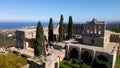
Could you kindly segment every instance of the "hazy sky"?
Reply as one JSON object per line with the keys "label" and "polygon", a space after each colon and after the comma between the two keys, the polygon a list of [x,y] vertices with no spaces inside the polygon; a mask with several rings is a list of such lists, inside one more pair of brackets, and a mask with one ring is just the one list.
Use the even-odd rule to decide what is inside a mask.
{"label": "hazy sky", "polygon": [[43,21],[49,21],[49,18],[52,17],[54,21],[59,21],[60,15],[63,14],[65,22],[66,21],[68,21],[69,14],[70,15],[72,15],[73,19],[73,21],[78,22],[84,21],[88,21],[92,19],[93,18],[97,18],[99,20],[112,21],[116,21],[120,20],[120,0],[0,0],[0,20],[3,21],[36,21],[40,20]]}

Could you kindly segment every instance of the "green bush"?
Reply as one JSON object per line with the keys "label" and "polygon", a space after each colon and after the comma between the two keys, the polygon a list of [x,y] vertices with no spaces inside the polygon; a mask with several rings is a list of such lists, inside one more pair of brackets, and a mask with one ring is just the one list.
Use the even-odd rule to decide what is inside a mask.
{"label": "green bush", "polygon": [[90,68],[92,67],[84,63],[82,63],[80,67],[81,68]]}
{"label": "green bush", "polygon": [[73,63],[72,66],[72,68],[80,68],[80,64]]}
{"label": "green bush", "polygon": [[[76,59],[71,59],[69,60],[64,60],[61,62],[60,63],[60,68],[79,68],[80,66],[80,61]],[[79,61],[79,62],[78,63],[78,61]]]}
{"label": "green bush", "polygon": [[116,63],[119,64],[120,64],[120,53],[119,56],[116,60]]}
{"label": "green bush", "polygon": [[60,68],[73,68],[64,64],[60,64]]}
{"label": "green bush", "polygon": [[92,68],[111,68],[111,66],[109,62],[100,60],[97,58],[96,58],[93,63],[93,64]]}
{"label": "green bush", "polygon": [[62,60],[64,61],[60,62],[60,68],[72,68],[66,64],[68,64],[66,60]]}
{"label": "green bush", "polygon": [[119,54],[118,59],[120,59],[120,53],[119,52],[118,56]]}

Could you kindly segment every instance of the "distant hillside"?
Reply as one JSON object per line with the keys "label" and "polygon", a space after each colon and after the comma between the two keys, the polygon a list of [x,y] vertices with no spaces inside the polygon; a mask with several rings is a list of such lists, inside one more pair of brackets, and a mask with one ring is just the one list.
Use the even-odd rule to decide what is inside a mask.
{"label": "distant hillside", "polygon": [[120,33],[120,21],[116,21],[118,22],[111,22],[107,23],[106,29],[109,30],[119,33]]}
{"label": "distant hillside", "polygon": [[107,24],[120,24],[120,21],[108,21]]}

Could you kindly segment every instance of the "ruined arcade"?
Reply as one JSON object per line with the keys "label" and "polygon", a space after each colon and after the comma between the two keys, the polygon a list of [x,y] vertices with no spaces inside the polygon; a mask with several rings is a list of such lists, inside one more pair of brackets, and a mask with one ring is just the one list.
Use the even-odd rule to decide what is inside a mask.
{"label": "ruined arcade", "polygon": [[[114,68],[117,55],[118,51],[119,43],[120,41],[118,41],[120,38],[120,34],[115,33],[107,30],[104,29],[106,29],[106,25],[105,21],[97,21],[95,18],[91,21],[87,22],[83,24],[82,31],[79,33],[83,33],[79,35],[77,34],[73,34],[76,35],[74,39],[69,40],[65,40],[65,41],[61,43],[59,42],[55,42],[53,48],[54,48],[51,53],[52,55],[47,57],[49,59],[50,59],[54,56],[54,58],[56,58],[56,59],[53,59],[52,60],[51,62],[55,61],[55,63],[51,64],[49,64],[51,67],[52,68],[59,68],[59,62],[62,61],[63,58],[81,58],[81,59],[89,64],[92,64],[95,58],[101,57],[101,56],[105,58],[105,59],[111,63],[112,68]],[[28,30],[30,29],[26,30],[17,30],[16,33],[16,47],[19,48],[23,49],[32,48],[34,46],[35,40],[35,36],[36,34],[35,29],[31,30],[32,29]],[[58,36],[59,36],[58,32],[59,24],[58,27],[57,25],[55,29],[54,27],[54,33],[56,41],[58,40]],[[47,40],[48,35],[48,31],[45,27],[44,29],[44,33]],[[44,65],[47,65],[47,63],[46,62],[45,64],[44,63],[43,68],[50,68],[45,66]],[[29,66],[32,66],[33,68],[33,63]],[[56,51],[58,53],[53,53]],[[59,53],[59,55],[56,54]],[[57,59],[58,60],[57,61],[55,60]],[[50,56],[51,58],[49,58]],[[88,56],[85,56],[86,55]],[[39,67],[39,64],[38,65]]]}

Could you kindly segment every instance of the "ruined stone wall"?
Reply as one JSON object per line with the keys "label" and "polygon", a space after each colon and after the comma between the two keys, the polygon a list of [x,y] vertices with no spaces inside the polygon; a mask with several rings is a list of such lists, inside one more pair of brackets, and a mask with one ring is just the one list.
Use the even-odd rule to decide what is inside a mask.
{"label": "ruined stone wall", "polygon": [[89,22],[85,24],[83,24],[84,28],[83,32],[84,31],[83,33],[86,35],[98,36],[102,36],[102,38],[105,34],[104,35],[105,31],[105,24],[104,23],[102,24],[96,23],[94,24],[90,22]]}
{"label": "ruined stone wall", "polygon": [[36,39],[32,38],[34,39],[26,39],[25,41],[26,45],[25,43],[26,49],[29,48],[34,48],[35,42]]}
{"label": "ruined stone wall", "polygon": [[22,48],[23,49],[24,48],[25,40],[25,33],[22,31],[16,31],[16,48]]}
{"label": "ruined stone wall", "polygon": [[25,38],[32,39],[30,38],[35,38],[36,36],[36,30],[32,30],[34,31],[26,31],[25,34]]}
{"label": "ruined stone wall", "polygon": [[103,46],[107,46],[110,42],[110,35],[104,37]]}
{"label": "ruined stone wall", "polygon": [[90,53],[92,57],[91,59],[92,59],[91,65],[96,57],[97,59],[97,57],[102,55],[103,56],[108,60],[108,63],[109,61],[112,67],[113,68],[114,68],[117,54],[117,50],[115,48],[116,52],[115,50],[114,53],[108,53],[94,50],[80,47],[78,47],[71,45],[70,46],[66,45],[67,46],[66,49],[67,50],[66,53],[66,57],[67,59],[70,58],[70,54],[71,50],[75,48],[79,53],[78,54],[81,59],[82,54],[86,51]]}
{"label": "ruined stone wall", "polygon": [[29,67],[30,68],[59,68],[59,60],[49,60],[48,62],[48,60],[45,62],[40,63],[39,59],[38,62],[37,62],[33,60],[28,59]]}
{"label": "ruined stone wall", "polygon": [[83,43],[85,44],[96,45],[102,47],[106,46],[109,42],[109,35],[107,36],[105,36],[105,31],[106,25],[104,21],[98,21],[95,19],[91,20],[93,21],[87,22],[84,24],[83,25]]}
{"label": "ruined stone wall", "polygon": [[28,60],[29,66],[29,68],[45,68],[45,64],[39,64],[31,60]]}
{"label": "ruined stone wall", "polygon": [[99,37],[101,38],[95,37],[91,37],[83,36],[83,43],[86,44],[97,46],[103,47],[104,45],[104,38]]}
{"label": "ruined stone wall", "polygon": [[115,42],[120,43],[120,35],[115,34],[111,34],[110,38],[110,42]]}
{"label": "ruined stone wall", "polygon": [[110,37],[110,42],[114,42],[118,43],[119,46],[117,50],[117,57],[119,57],[120,49],[120,35],[118,34],[111,34]]}
{"label": "ruined stone wall", "polygon": [[[74,34],[81,35],[82,33],[82,24],[73,24],[73,30]],[[68,33],[68,24],[64,24],[64,33]]]}

